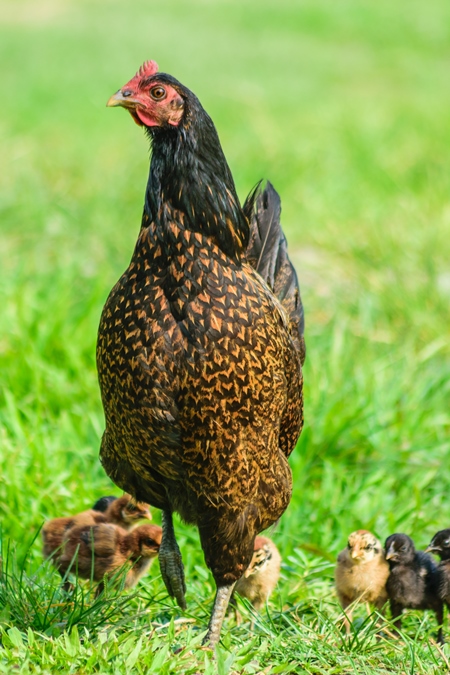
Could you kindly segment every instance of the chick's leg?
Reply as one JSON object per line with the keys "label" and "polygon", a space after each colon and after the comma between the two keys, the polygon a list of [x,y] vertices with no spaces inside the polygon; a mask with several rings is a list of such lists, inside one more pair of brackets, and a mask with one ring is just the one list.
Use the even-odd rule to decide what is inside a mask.
{"label": "chick's leg", "polygon": [[235,595],[232,593],[229,604],[234,611],[235,619],[237,627],[238,626],[240,626],[242,622],[242,616],[239,612]]}
{"label": "chick's leg", "polygon": [[235,583],[230,584],[232,585],[218,587],[216,593],[207,633],[202,643],[213,648],[219,640],[223,621]]}
{"label": "chick's leg", "polygon": [[172,518],[172,513],[169,511],[162,511],[162,528],[163,530],[162,539],[159,551],[159,560],[161,573],[169,595],[175,598],[178,604],[183,610],[186,609],[185,593],[186,589],[183,564],[180,550],[176,541]]}
{"label": "chick's leg", "polygon": [[438,629],[437,642],[440,644],[444,644],[445,642],[443,635],[443,604],[441,604],[437,607],[436,612],[436,616],[438,625]]}
{"label": "chick's leg", "polygon": [[345,630],[347,635],[350,633],[351,629],[352,614],[353,614],[351,606],[351,600],[345,596],[340,595],[339,599],[344,614],[343,619]]}
{"label": "chick's leg", "polygon": [[398,633],[402,627],[402,621],[401,614],[402,616],[403,607],[399,604],[392,600],[390,600],[391,617],[395,628],[394,634],[398,635]]}

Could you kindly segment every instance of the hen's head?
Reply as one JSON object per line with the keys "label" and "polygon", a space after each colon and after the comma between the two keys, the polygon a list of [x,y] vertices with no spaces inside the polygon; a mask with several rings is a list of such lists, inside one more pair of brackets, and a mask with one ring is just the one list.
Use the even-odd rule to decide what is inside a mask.
{"label": "hen's head", "polygon": [[398,564],[407,565],[413,561],[416,553],[414,543],[410,537],[405,534],[399,533],[391,535],[386,539],[385,546],[386,559],[389,561],[389,564]]}
{"label": "hen's head", "polygon": [[365,530],[358,530],[350,534],[348,540],[348,547],[349,553],[353,561],[357,564],[365,564],[381,554],[381,544],[377,538],[370,532]]}
{"label": "hen's head", "polygon": [[146,61],[133,78],[114,94],[107,102],[108,107],[122,106],[128,110],[137,124],[148,128],[157,127],[177,127],[182,119],[185,108],[185,88],[173,78],[163,73],[158,74],[158,66],[155,61]]}

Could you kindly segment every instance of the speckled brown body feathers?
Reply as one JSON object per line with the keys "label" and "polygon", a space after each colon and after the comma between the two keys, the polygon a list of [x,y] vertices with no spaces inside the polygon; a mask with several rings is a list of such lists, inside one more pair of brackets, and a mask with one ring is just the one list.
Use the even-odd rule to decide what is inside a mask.
{"label": "speckled brown body feathers", "polygon": [[[199,159],[203,128],[193,125],[193,114],[177,140],[178,129],[167,131],[165,137],[154,137],[152,165],[141,231],[130,266],[113,289],[104,308],[100,324],[97,359],[106,423],[100,459],[109,475],[123,489],[161,509],[179,512],[183,519],[198,526],[206,561],[218,584],[229,584],[239,578],[250,563],[255,535],[275,522],[285,510],[291,497],[291,473],[286,459],[294,447],[302,426],[302,382],[298,327],[292,327],[290,315],[246,258],[246,243],[234,212],[245,222],[217,136],[209,129],[211,150],[223,164],[223,171],[208,172],[205,148]],[[187,167],[186,155],[197,172],[205,197],[200,196]],[[195,143],[188,140],[197,131]]]}

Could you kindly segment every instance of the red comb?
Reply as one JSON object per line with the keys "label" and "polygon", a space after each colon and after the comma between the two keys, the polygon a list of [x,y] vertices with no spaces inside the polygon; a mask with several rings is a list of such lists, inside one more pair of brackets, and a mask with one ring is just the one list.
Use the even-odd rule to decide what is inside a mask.
{"label": "red comb", "polygon": [[140,68],[136,75],[142,77],[149,77],[157,73],[158,69],[158,65],[155,61],[151,60],[147,60]]}
{"label": "red comb", "polygon": [[134,87],[138,87],[140,82],[144,78],[150,77],[158,72],[158,64],[152,60],[148,60],[141,66],[136,74],[122,89],[129,88],[133,89]]}

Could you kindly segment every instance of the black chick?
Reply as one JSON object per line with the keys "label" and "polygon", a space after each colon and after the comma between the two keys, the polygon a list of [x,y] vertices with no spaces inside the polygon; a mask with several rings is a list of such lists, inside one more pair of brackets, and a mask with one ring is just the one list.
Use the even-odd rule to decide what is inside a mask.
{"label": "black chick", "polygon": [[95,503],[92,508],[92,510],[104,513],[113,502],[116,501],[117,497],[113,496],[106,496],[99,498]]}
{"label": "black chick", "polygon": [[445,529],[436,533],[426,551],[437,554],[441,561],[438,566],[440,576],[439,593],[440,597],[446,604],[450,610],[450,529]]}
{"label": "black chick", "polygon": [[401,616],[403,609],[407,608],[424,610],[431,609],[435,612],[438,624],[438,642],[443,643],[442,627],[443,619],[443,603],[439,596],[439,583],[440,577],[438,569],[431,557],[426,553],[415,549],[414,543],[410,537],[404,534],[396,533],[387,538],[385,544],[385,553],[390,569],[390,573],[386,585],[389,598],[392,617],[397,629],[401,629]]}

